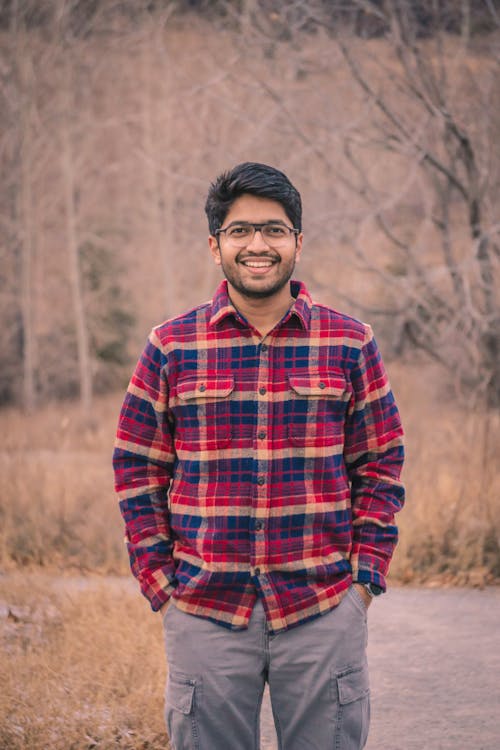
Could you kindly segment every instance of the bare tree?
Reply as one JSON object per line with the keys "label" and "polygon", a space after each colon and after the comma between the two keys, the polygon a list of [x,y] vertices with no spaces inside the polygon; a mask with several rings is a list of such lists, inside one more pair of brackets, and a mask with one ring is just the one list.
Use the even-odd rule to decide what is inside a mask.
{"label": "bare tree", "polygon": [[[464,2],[461,34],[452,37],[439,27],[439,18],[430,19],[429,39],[420,40],[410,5],[389,1],[379,13],[383,15],[392,57],[386,62],[375,59],[363,61],[356,54],[356,46],[338,38],[342,54],[372,116],[370,126],[348,135],[344,150],[357,177],[359,189],[371,204],[370,218],[400,260],[396,280],[396,311],[400,326],[400,348],[408,343],[427,352],[456,376],[458,382],[482,394],[489,406],[500,406],[499,312],[497,296],[500,222],[495,199],[500,165],[495,156],[493,121],[498,117],[494,95],[500,71],[500,56],[476,56],[471,46],[468,4]],[[365,142],[403,160],[404,183],[392,194],[367,180],[362,151]],[[413,211],[414,227],[409,235],[394,209],[405,205]],[[421,240],[440,246],[441,260],[432,264]],[[357,242],[358,254],[368,260]]]}
{"label": "bare tree", "polygon": [[[282,86],[262,80],[261,85],[267,97],[280,105],[297,137],[319,168],[322,164],[344,199],[336,201],[337,208],[321,215],[321,221],[329,220],[354,251],[357,271],[380,278],[383,299],[356,301],[356,306],[367,314],[384,316],[390,321],[396,353],[411,348],[423,351],[440,363],[471,402],[500,407],[500,316],[498,303],[500,215],[496,204],[500,180],[498,83],[500,71],[500,18],[490,3],[480,8],[471,0],[463,3],[391,0],[380,2],[353,1],[348,10],[316,0],[282,7],[279,12],[295,19],[292,37],[304,28],[325,29],[337,46],[320,61],[324,71],[343,68],[350,73],[352,88],[343,107],[351,113],[344,124],[306,120],[294,113],[293,102]],[[255,39],[277,36],[269,19],[256,19]],[[474,34],[475,24],[484,24],[488,14],[488,34],[482,27]],[[358,37],[361,32],[378,38],[372,43]],[[245,34],[251,34],[247,12]],[[373,246],[380,250],[373,262]]]}
{"label": "bare tree", "polygon": [[[25,80],[33,58],[35,96],[22,117],[13,117],[8,137],[26,135],[23,174],[11,165],[19,214],[13,219],[2,208],[2,222],[11,223],[17,254],[24,259],[24,305],[15,300],[26,342],[25,388],[72,394],[78,386],[85,404],[89,402],[98,361],[92,304],[104,311],[106,290],[88,295],[81,248],[106,248],[103,256],[132,271],[126,281],[138,327],[188,305],[201,285],[209,296],[214,281],[200,262],[202,243],[192,240],[203,229],[201,211],[206,182],[218,168],[249,158],[278,164],[300,183],[309,206],[307,216],[308,247],[316,261],[303,269],[328,302],[331,282],[320,270],[322,257],[332,265],[332,246],[341,278],[336,295],[348,294],[351,309],[384,315],[391,325],[377,325],[382,335],[391,334],[396,351],[419,348],[440,361],[458,384],[490,404],[498,403],[498,322],[496,292],[498,277],[498,149],[494,148],[500,117],[494,94],[499,72],[494,30],[475,36],[473,5],[465,0],[444,18],[432,16],[432,9],[453,3],[361,2],[250,0],[237,4],[218,1],[224,31],[203,35],[190,16],[175,15],[187,4],[139,2],[43,3],[44,13],[34,14],[35,2],[15,4],[35,46],[22,52]],[[9,287],[21,290],[20,261],[9,261]],[[42,284],[33,281],[33,257],[46,272]],[[63,301],[58,308],[50,303],[56,288]],[[195,6],[207,13],[215,6],[202,1]],[[10,201],[4,182],[1,205]],[[64,349],[63,371],[54,377]],[[356,290],[368,273],[371,282]],[[33,314],[34,302],[44,315]]]}
{"label": "bare tree", "polygon": [[[143,26],[144,38],[141,45],[141,95],[142,152],[144,167],[144,181],[148,197],[150,222],[152,230],[152,238],[161,262],[164,292],[164,309],[166,315],[172,315],[174,288],[173,270],[174,266],[173,251],[175,244],[174,219],[175,195],[176,187],[169,167],[173,150],[172,115],[174,108],[174,97],[171,86],[172,70],[175,64],[174,60],[170,58],[165,39],[165,27],[174,8],[174,3],[169,3],[159,17],[147,18]],[[153,89],[155,81],[159,86],[159,92]],[[153,71],[161,71],[160,76],[154,76]]]}
{"label": "bare tree", "polygon": [[63,179],[63,189],[69,274],[73,305],[77,345],[81,408],[85,415],[89,415],[92,399],[92,375],[88,325],[84,301],[82,276],[79,249],[76,202],[76,186],[75,163],[72,140],[72,124],[74,116],[74,105],[72,99],[72,94],[74,90],[71,79],[69,62],[66,56],[63,63],[67,66],[65,72],[64,82],[61,88],[61,101],[62,99],[60,128],[61,144],[61,167]]}
{"label": "bare tree", "polygon": [[36,341],[34,329],[34,318],[33,307],[35,291],[33,281],[33,271],[35,243],[33,181],[32,173],[34,166],[33,139],[34,81],[33,61],[25,28],[14,22],[13,27],[16,65],[18,76],[18,89],[20,129],[20,175],[18,197],[18,214],[19,218],[18,233],[21,252],[21,282],[20,293],[22,320],[22,362],[23,403],[26,410],[32,411],[36,402],[36,391],[35,374],[36,368],[35,355]]}

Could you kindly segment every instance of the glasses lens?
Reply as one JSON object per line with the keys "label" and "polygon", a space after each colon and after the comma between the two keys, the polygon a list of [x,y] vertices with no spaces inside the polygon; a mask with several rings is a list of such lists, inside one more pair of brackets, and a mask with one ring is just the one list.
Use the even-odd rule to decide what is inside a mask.
{"label": "glasses lens", "polygon": [[227,239],[234,245],[239,246],[244,246],[248,244],[252,241],[255,232],[254,227],[250,224],[243,224],[239,225],[232,225],[226,232]]}
{"label": "glasses lens", "polygon": [[[269,223],[264,225],[260,228],[263,238],[268,245],[276,247],[287,243],[291,235],[291,231],[286,225]],[[239,246],[243,247],[251,243],[255,234],[255,227],[251,224],[235,224],[226,230],[226,238],[235,246]]]}
{"label": "glasses lens", "polygon": [[290,236],[290,230],[286,226],[278,224],[270,224],[272,223],[262,226],[262,234],[267,244],[274,246],[281,245],[287,242]]}

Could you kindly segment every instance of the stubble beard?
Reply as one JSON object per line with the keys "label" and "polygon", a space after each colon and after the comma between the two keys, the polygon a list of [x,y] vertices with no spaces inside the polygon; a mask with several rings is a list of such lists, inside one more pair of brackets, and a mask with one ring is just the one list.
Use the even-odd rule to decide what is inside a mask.
{"label": "stubble beard", "polygon": [[266,288],[250,287],[244,284],[239,277],[226,267],[226,263],[222,262],[221,266],[225,277],[230,285],[241,295],[249,299],[266,299],[277,294],[289,283],[295,268],[295,259],[293,259],[288,268],[283,269],[283,275],[277,279],[275,283],[271,286]]}

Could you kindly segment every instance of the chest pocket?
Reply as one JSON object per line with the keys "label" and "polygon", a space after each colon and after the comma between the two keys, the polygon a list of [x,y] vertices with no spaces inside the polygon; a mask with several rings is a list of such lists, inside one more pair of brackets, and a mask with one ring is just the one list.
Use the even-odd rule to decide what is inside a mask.
{"label": "chest pocket", "polygon": [[177,387],[177,395],[176,404],[173,410],[176,418],[175,438],[176,448],[179,455],[182,451],[194,452],[214,451],[228,446],[231,440],[231,397],[235,386],[233,376],[220,377],[211,373],[198,372],[178,380]]}
{"label": "chest pocket", "polygon": [[288,427],[288,434],[291,445],[301,447],[316,447],[320,449],[334,445],[343,445],[343,434],[344,422],[347,405],[350,395],[345,377],[342,371],[334,371],[330,370],[326,373],[321,371],[309,371],[302,373],[295,373],[288,376],[291,394]]}

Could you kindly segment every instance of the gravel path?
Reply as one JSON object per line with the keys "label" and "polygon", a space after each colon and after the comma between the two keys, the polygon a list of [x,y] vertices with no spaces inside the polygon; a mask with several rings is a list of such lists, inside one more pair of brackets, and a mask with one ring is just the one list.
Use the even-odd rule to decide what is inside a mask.
{"label": "gravel path", "polygon": [[[490,587],[482,591],[473,589],[418,589],[405,587],[392,589],[371,605],[369,612],[369,656],[372,697],[372,723],[366,750],[500,750],[500,588]],[[262,750],[275,750],[276,744],[269,704],[266,698],[262,715]]]}

